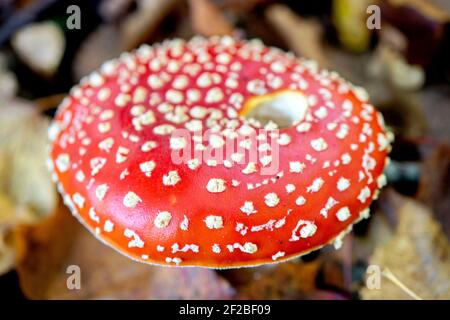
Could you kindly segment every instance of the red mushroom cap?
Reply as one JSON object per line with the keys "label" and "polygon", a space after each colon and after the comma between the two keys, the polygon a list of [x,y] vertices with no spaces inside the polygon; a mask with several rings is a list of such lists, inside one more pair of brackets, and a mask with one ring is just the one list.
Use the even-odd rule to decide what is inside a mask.
{"label": "red mushroom cap", "polygon": [[[288,260],[332,242],[338,243],[354,223],[367,216],[369,204],[386,181],[383,172],[390,146],[390,135],[386,133],[382,117],[368,101],[365,91],[346,82],[335,73],[319,70],[314,62],[296,58],[277,49],[265,47],[258,41],[239,41],[229,37],[208,39],[195,38],[188,42],[174,40],[150,47],[146,45],[105,64],[75,87],[61,105],[50,129],[52,169],[65,201],[77,218],[102,241],[133,259],[152,264],[224,268],[256,265]],[[279,130],[274,122],[251,119],[250,114],[264,118],[276,111],[292,123]]]}

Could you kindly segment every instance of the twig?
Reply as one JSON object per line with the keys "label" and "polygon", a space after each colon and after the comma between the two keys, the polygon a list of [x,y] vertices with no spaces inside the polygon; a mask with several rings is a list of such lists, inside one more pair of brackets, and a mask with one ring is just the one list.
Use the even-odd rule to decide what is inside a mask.
{"label": "twig", "polygon": [[387,268],[385,268],[382,272],[381,274],[402,290],[411,297],[416,300],[423,300],[423,299],[410,289],[403,283]]}

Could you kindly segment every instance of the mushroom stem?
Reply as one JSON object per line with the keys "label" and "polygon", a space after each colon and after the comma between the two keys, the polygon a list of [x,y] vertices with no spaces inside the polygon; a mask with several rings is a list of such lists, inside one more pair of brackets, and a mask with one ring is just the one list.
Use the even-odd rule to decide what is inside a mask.
{"label": "mushroom stem", "polygon": [[402,282],[387,268],[386,268],[382,271],[382,275],[389,280],[412,298],[415,300],[423,300],[423,298],[422,298],[409,288]]}

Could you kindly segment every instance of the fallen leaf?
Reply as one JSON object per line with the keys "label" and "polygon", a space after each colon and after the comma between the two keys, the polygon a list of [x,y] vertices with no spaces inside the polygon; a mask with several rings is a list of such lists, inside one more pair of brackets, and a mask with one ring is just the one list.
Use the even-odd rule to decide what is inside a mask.
{"label": "fallen leaf", "polygon": [[128,51],[136,47],[145,41],[151,33],[153,33],[161,22],[168,14],[179,2],[179,0],[137,0],[137,10],[124,18],[121,23],[119,32],[120,44],[120,48],[124,51]]}
{"label": "fallen leaf", "polygon": [[314,18],[305,19],[297,15],[287,6],[279,4],[275,4],[267,8],[265,12],[266,17],[276,30],[286,42],[289,48],[294,51],[297,55],[305,57],[317,61],[322,68],[327,67],[328,65],[328,61],[324,53],[324,50],[321,43],[321,38],[323,30],[318,20]]}
{"label": "fallen leaf", "polygon": [[440,222],[448,238],[450,238],[450,165],[450,144],[442,144],[424,161],[422,169],[423,174],[420,181],[418,195],[418,199],[425,203],[432,209],[436,219]]}
{"label": "fallen leaf", "polygon": [[76,54],[73,67],[75,78],[79,79],[100,67],[103,62],[119,56],[121,52],[128,51],[135,48],[145,41],[157,28],[160,23],[175,6],[180,0],[141,0],[137,2],[137,9],[120,20],[118,24],[112,23],[102,24],[85,40]]}
{"label": "fallen leaf", "polygon": [[[437,222],[432,218],[432,214],[428,209],[412,199],[405,198],[398,212],[399,220],[396,232],[390,241],[376,249],[370,260],[370,265],[377,265],[382,270],[387,270],[409,290],[423,299],[450,299],[450,245]],[[411,295],[409,295],[397,285],[383,276],[380,289],[370,289],[364,286],[360,292],[363,299],[411,299]]]}
{"label": "fallen leaf", "polygon": [[431,140],[440,141],[449,141],[450,133],[450,107],[449,109],[450,101],[450,86],[445,84],[441,85],[437,85],[427,86],[419,92],[419,98],[422,110],[424,121],[426,121],[428,125],[427,135]]}
{"label": "fallen leaf", "polygon": [[273,265],[258,267],[247,270],[235,270],[230,272],[235,274],[230,277],[241,277],[240,283],[236,283],[235,287],[238,293],[237,298],[242,299],[306,299],[309,293],[313,292],[316,288],[315,283],[321,262],[318,260],[307,262],[296,260]]}
{"label": "fallen leaf", "polygon": [[99,5],[99,10],[98,8],[99,13],[104,20],[109,22],[116,21],[124,16],[127,11],[128,11],[134,2],[134,0],[111,0],[107,1],[102,1]]}
{"label": "fallen leaf", "polygon": [[13,237],[13,231],[17,222],[17,218],[14,207],[9,198],[2,194],[0,194],[0,275],[10,270],[14,267],[15,263],[16,254],[15,245]]}
{"label": "fallen leaf", "polygon": [[15,98],[0,101],[0,244],[0,274],[7,271],[13,264],[12,258],[15,254],[15,242],[11,236],[18,225],[34,223],[48,215],[53,211],[56,201],[56,191],[49,172],[46,166],[47,152],[47,134],[48,122],[44,117],[40,116],[29,102]]}
{"label": "fallen leaf", "polygon": [[204,36],[225,35],[232,35],[234,31],[234,28],[231,23],[227,20],[216,6],[208,0],[189,0],[190,8],[190,12],[193,28],[195,32]]}
{"label": "fallen leaf", "polygon": [[434,5],[429,0],[385,0],[380,2],[381,9],[383,20],[393,25],[404,33],[408,40],[407,55],[409,63],[422,65],[428,67],[432,65],[436,72],[442,72],[449,68],[448,59],[448,47],[444,44],[448,40],[446,26],[450,21],[450,15],[445,11]]}
{"label": "fallen leaf", "polygon": [[48,144],[47,133],[49,121],[37,113],[33,105],[24,100],[15,99],[0,104],[0,191],[8,195],[16,206],[26,206],[30,208],[39,216],[45,216],[53,211],[56,201],[56,191],[46,164],[47,158],[47,148]]}
{"label": "fallen leaf", "polygon": [[73,66],[74,77],[78,80],[100,67],[103,62],[119,56],[122,50],[118,37],[119,27],[114,24],[105,24],[100,26],[87,37],[78,50],[75,55]]}
{"label": "fallen leaf", "polygon": [[246,1],[238,0],[211,0],[211,2],[221,9],[224,9],[240,13],[246,14],[253,10],[253,9],[259,5],[263,5],[275,1],[273,0],[244,0]]}
{"label": "fallen leaf", "polygon": [[[20,250],[19,255],[18,272],[22,289],[27,297],[33,299],[228,299],[234,295],[234,291],[226,281],[217,275],[215,271],[207,269],[197,268],[156,267],[135,262],[113,250],[96,239],[72,216],[64,205],[60,204],[54,215],[36,226],[21,228],[17,235]],[[70,275],[66,272],[69,266],[79,266],[81,287],[78,291],[68,289],[67,282]]]}
{"label": "fallen leaf", "polygon": [[16,76],[11,72],[7,68],[7,59],[4,54],[0,53],[0,98],[5,99],[9,99],[13,98],[16,94],[18,89],[18,84]]}
{"label": "fallen leaf", "polygon": [[375,51],[368,66],[368,74],[377,81],[388,81],[396,88],[402,90],[407,90],[411,91],[418,90],[425,84],[425,71],[420,65],[411,65],[406,61],[401,52],[381,41]]}
{"label": "fallen leaf", "polygon": [[38,73],[48,77],[52,76],[57,70],[63,56],[65,49],[65,37],[58,25],[50,21],[43,22],[28,24],[14,33],[11,41],[11,45],[23,62],[27,64],[31,69]]}

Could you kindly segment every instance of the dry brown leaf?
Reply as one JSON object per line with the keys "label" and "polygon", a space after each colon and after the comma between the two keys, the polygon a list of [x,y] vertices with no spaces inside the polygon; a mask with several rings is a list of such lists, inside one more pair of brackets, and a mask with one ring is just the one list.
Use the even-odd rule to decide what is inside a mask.
{"label": "dry brown leaf", "polygon": [[277,4],[271,6],[266,10],[265,14],[268,20],[273,26],[276,31],[282,36],[287,43],[288,47],[298,55],[317,61],[321,67],[328,67],[328,61],[324,53],[321,42],[321,38],[323,30],[319,22],[312,18],[308,19],[302,18],[294,13],[290,8],[284,5]]}
{"label": "dry brown leaf", "polygon": [[232,35],[234,31],[232,24],[225,18],[217,7],[212,3],[208,0],[190,0],[190,12],[192,24],[193,28],[195,32],[204,36],[225,35]]}
{"label": "dry brown leaf", "polygon": [[273,0],[244,0],[246,1],[240,0],[211,0],[211,2],[215,4],[220,8],[225,8],[228,10],[240,13],[247,13],[251,11],[256,7],[260,5],[266,4],[275,1]]}
{"label": "dry brown leaf", "polygon": [[120,27],[120,48],[124,51],[128,51],[136,47],[147,39],[150,34],[153,33],[161,22],[176,5],[180,0],[137,0],[137,10],[133,13],[125,17]]}
{"label": "dry brown leaf", "polygon": [[119,56],[121,52],[133,49],[145,41],[156,29],[161,22],[180,0],[139,0],[136,11],[128,15],[118,24],[113,23],[100,25],[84,42],[77,53],[73,65],[75,78],[79,79],[98,68],[105,61]]}
{"label": "dry brown leaf", "polygon": [[0,53],[0,99],[9,99],[13,98],[16,94],[18,89],[18,82],[16,77],[14,73],[10,72],[7,67],[7,57],[2,53]]}
{"label": "dry brown leaf", "polygon": [[18,30],[13,36],[11,41],[11,45],[23,62],[27,64],[31,69],[38,73],[48,77],[52,76],[57,70],[64,53],[66,44],[64,34],[56,23],[49,21],[44,22],[34,23],[25,26]]}
{"label": "dry brown leaf", "polygon": [[108,1],[103,1],[99,4],[99,8],[98,10],[100,15],[104,20],[109,22],[116,21],[122,17],[132,5],[134,2],[134,0],[110,0]]}
{"label": "dry brown leaf", "polygon": [[[389,270],[397,279],[418,296],[424,299],[450,299],[450,244],[442,232],[440,225],[433,219],[430,210],[411,199],[405,198],[398,212],[399,220],[397,229],[393,237],[388,243],[377,248],[370,260],[370,265],[378,265],[381,270]],[[382,277],[380,289],[370,289],[366,287],[362,288],[360,292],[363,299],[408,299],[412,297],[390,280]]]}
{"label": "dry brown leaf", "polygon": [[450,154],[450,145],[446,144],[442,144],[427,158],[423,164],[422,171],[424,173],[421,177],[418,195],[418,198],[432,208],[436,218],[441,224],[448,238],[450,238]]}
{"label": "dry brown leaf", "polygon": [[106,24],[100,26],[87,37],[80,47],[75,55],[73,66],[73,72],[76,79],[80,79],[98,68],[105,61],[117,57],[122,52],[118,37],[119,27],[113,24]]}
{"label": "dry brown leaf", "polygon": [[316,289],[315,280],[319,270],[321,262],[317,260],[310,262],[303,262],[299,260],[259,267],[246,270],[239,270],[231,271],[236,279],[240,279],[236,285],[239,299],[303,299],[307,298],[308,294],[312,292]]}
{"label": "dry brown leaf", "polygon": [[[20,260],[17,268],[22,288],[26,296],[33,299],[224,299],[231,298],[234,292],[228,283],[211,270],[198,268],[175,268],[151,266],[135,262],[118,253],[100,242],[75,220],[64,205],[60,204],[58,209],[54,215],[39,225],[32,227],[24,227],[18,232],[17,236],[20,246]],[[69,276],[66,271],[71,264],[79,267],[81,271],[81,290],[69,290],[66,283]]]}
{"label": "dry brown leaf", "polygon": [[16,213],[13,205],[9,198],[2,194],[0,194],[0,275],[8,271],[13,268],[15,264],[16,252],[15,247],[14,238],[12,237],[14,228],[17,221]]}
{"label": "dry brown leaf", "polygon": [[47,152],[47,135],[48,121],[37,113],[29,102],[16,99],[6,99],[0,102],[0,244],[0,274],[7,271],[13,264],[12,257],[15,253],[14,242],[11,235],[19,224],[36,222],[48,215],[53,211],[56,201],[56,191],[49,172],[46,166]]}

